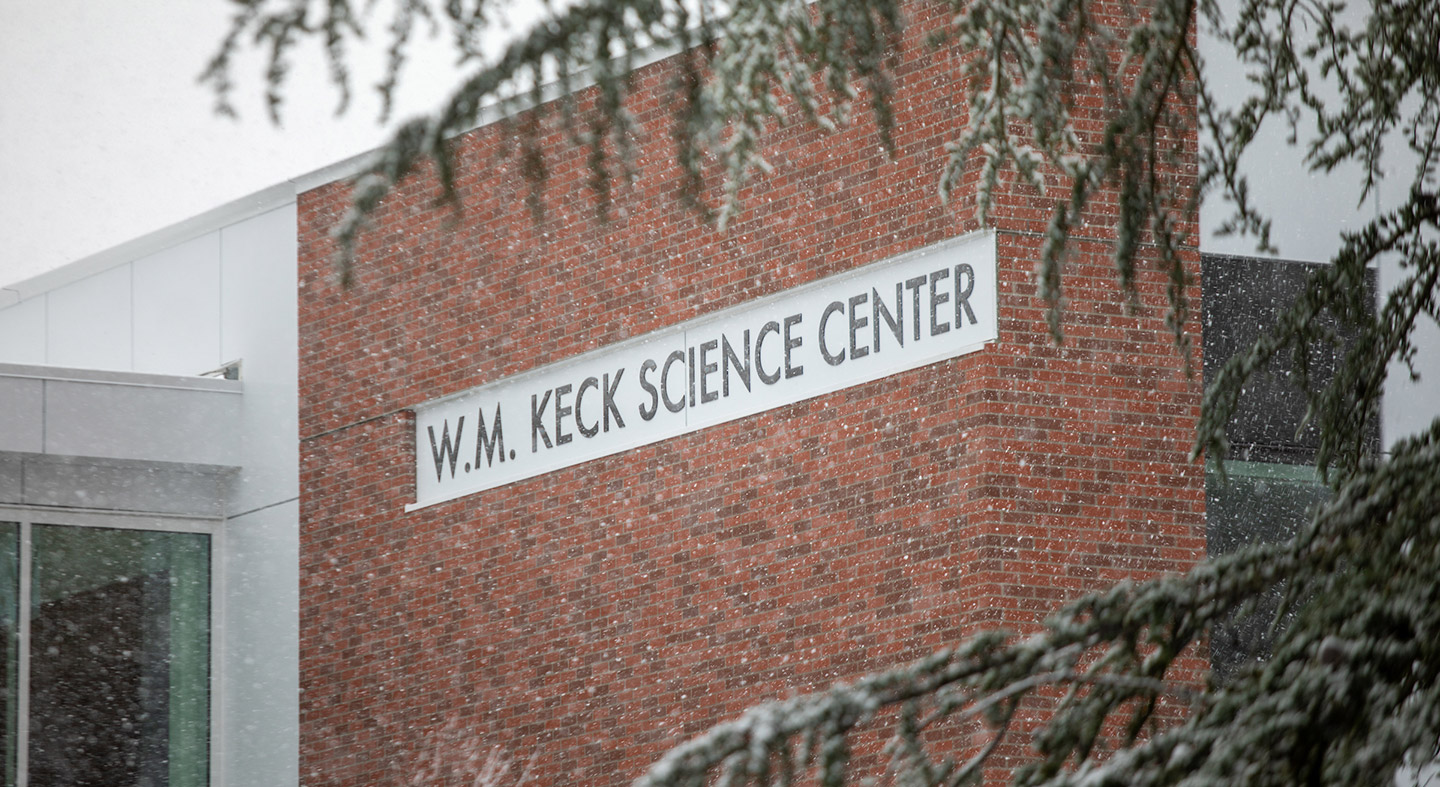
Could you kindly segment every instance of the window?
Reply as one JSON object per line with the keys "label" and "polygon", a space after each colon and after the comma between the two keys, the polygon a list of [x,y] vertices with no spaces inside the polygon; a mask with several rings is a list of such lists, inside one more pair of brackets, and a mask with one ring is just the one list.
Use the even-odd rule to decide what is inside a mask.
{"label": "window", "polygon": [[[1227,480],[1222,482],[1215,473],[1207,472],[1207,552],[1211,555],[1224,554],[1250,543],[1282,541],[1295,535],[1308,520],[1310,509],[1329,500],[1329,489],[1320,483],[1313,466],[1278,463],[1226,461]],[[1274,633],[1272,625],[1284,590],[1283,586],[1275,586],[1265,595],[1248,615],[1231,619],[1228,624],[1217,628],[1211,635],[1211,666],[1219,680],[1225,680],[1247,661],[1264,658],[1270,651]]]}
{"label": "window", "polygon": [[4,784],[125,787],[201,787],[209,782],[210,695],[211,537],[204,523],[120,517],[91,517],[84,523],[50,521],[57,517],[8,515],[1,511],[0,538],[0,617],[6,649],[3,726]]}
{"label": "window", "polygon": [[[1291,380],[1289,356],[1283,356],[1248,384],[1237,411],[1225,430],[1232,452],[1225,466],[1228,482],[1222,482],[1216,473],[1207,473],[1207,550],[1211,555],[1224,554],[1248,543],[1281,541],[1295,534],[1308,520],[1310,509],[1328,500],[1329,490],[1319,482],[1314,466],[1319,437],[1313,424],[1301,427],[1307,399]],[[1202,255],[1204,384],[1209,385],[1225,362],[1235,353],[1246,351],[1298,296],[1313,266],[1309,264],[1256,258]],[[1252,613],[1212,632],[1211,659],[1216,676],[1223,680],[1248,660],[1266,657],[1270,650],[1273,620],[1284,588],[1276,587]],[[1309,353],[1314,385],[1326,385],[1340,361],[1332,348],[1314,348]],[[1370,425],[1370,450],[1378,449],[1379,431],[1377,423]],[[1344,336],[1341,326],[1331,325]]]}

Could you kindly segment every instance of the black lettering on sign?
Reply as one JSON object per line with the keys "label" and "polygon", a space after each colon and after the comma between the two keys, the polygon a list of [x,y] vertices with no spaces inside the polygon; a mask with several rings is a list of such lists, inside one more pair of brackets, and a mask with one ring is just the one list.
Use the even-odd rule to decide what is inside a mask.
{"label": "black lettering on sign", "polygon": [[784,357],[785,376],[787,379],[803,375],[803,365],[792,365],[792,350],[802,345],[802,338],[799,334],[792,336],[791,329],[802,321],[802,315],[797,313],[784,318],[783,333]]}
{"label": "black lettering on sign", "polygon": [[837,353],[831,353],[825,340],[828,319],[834,314],[844,312],[844,303],[840,301],[831,301],[823,311],[819,323],[818,343],[822,357],[830,366],[837,366],[844,362],[846,357],[846,352],[843,348]]}
{"label": "black lettering on sign", "polygon": [[443,471],[444,461],[448,461],[450,470],[450,476],[454,478],[459,452],[461,438],[463,434],[464,416],[458,418],[454,444],[451,443],[448,425],[448,419],[442,422],[442,437],[437,446],[433,425],[428,426],[428,431],[437,478],[437,482],[443,480]]}
{"label": "black lettering on sign", "polygon": [[[652,330],[620,343],[415,405],[412,437],[417,499],[411,511],[454,497],[661,440],[730,419],[762,413],[828,391],[845,389],[863,380],[896,374],[915,365],[976,350],[995,332],[994,279],[994,239],[986,235],[984,248],[949,243],[859,268],[724,310]],[[519,460],[516,419],[529,395],[531,459]],[[431,482],[423,455],[428,439],[436,481]],[[639,383],[625,379],[633,363]],[[501,415],[509,411],[509,435]]]}
{"label": "black lettering on sign", "polygon": [[950,269],[942,269],[932,272],[929,276],[930,318],[930,336],[936,336],[947,332],[952,328],[949,322],[940,323],[937,318],[939,305],[950,300],[950,293],[937,291],[937,284],[950,276]]}
{"label": "black lettering on sign", "polygon": [[545,428],[542,417],[548,407],[551,395],[551,391],[547,389],[544,394],[544,398],[539,400],[538,407],[536,396],[532,394],[531,401],[532,453],[538,452],[538,441],[542,439],[547,449],[554,447],[551,439]]}
{"label": "black lettering on sign", "polygon": [[[964,263],[955,266],[955,323],[957,328],[961,327],[961,317],[962,309],[970,324],[977,324],[977,319],[968,301],[973,292],[976,285],[976,279],[974,271],[971,265]],[[961,284],[962,277],[967,281],[962,291]]]}
{"label": "black lettering on sign", "polygon": [[863,293],[848,298],[849,316],[849,352],[852,360],[869,355],[869,347],[857,344],[857,332],[869,324],[868,318],[859,316],[857,307],[865,303],[868,298],[868,294]]}
{"label": "black lettering on sign", "polygon": [[566,444],[572,441],[573,436],[563,431],[563,420],[574,412],[573,408],[564,404],[564,397],[568,396],[573,388],[569,383],[555,388],[555,413],[554,420],[556,445]]}
{"label": "black lettering on sign", "polygon": [[492,429],[487,433],[484,413],[483,409],[477,409],[478,429],[477,443],[475,454],[474,467],[478,470],[481,465],[482,449],[484,454],[486,467],[493,465],[494,454],[498,448],[499,459],[502,463],[506,459],[503,439],[500,404],[496,402],[495,411]]}
{"label": "black lettering on sign", "polygon": [[905,288],[912,293],[913,331],[913,340],[920,341],[921,312],[920,307],[920,288],[926,284],[928,276],[923,275],[907,279],[904,283]]}
{"label": "black lettering on sign", "polygon": [[658,364],[652,359],[647,359],[642,363],[639,374],[639,383],[642,389],[650,394],[651,401],[648,407],[642,402],[639,408],[639,413],[643,421],[651,421],[659,410],[659,392],[654,384],[647,379],[647,374],[657,369]]}
{"label": "black lettering on sign", "polygon": [[755,346],[755,366],[761,381],[768,385],[772,385],[780,379],[782,367],[777,366],[773,375],[767,374],[762,364],[762,347],[767,333],[774,333],[778,335],[780,331],[779,323],[769,320],[760,330],[757,336]]}
{"label": "black lettering on sign", "polygon": [[599,380],[592,376],[585,379],[580,385],[576,393],[575,408],[575,420],[580,433],[587,438],[593,437],[599,433],[601,420],[597,419],[593,426],[587,426],[582,419],[582,403],[584,394],[588,388],[599,389],[600,385]]}
{"label": "black lettering on sign", "polygon": [[[672,401],[669,394],[670,369],[673,364],[678,362],[683,365],[685,361],[685,355],[680,349],[669,353],[661,370],[661,397],[668,411],[676,414],[685,408],[685,396],[683,387],[678,401]],[[682,383],[684,378],[682,374]]]}
{"label": "black lettering on sign", "polygon": [[689,384],[689,405],[693,408],[696,404],[696,352],[694,347],[688,348],[689,360],[687,367],[688,380]]}
{"label": "black lettering on sign", "polygon": [[617,430],[625,426],[619,410],[615,402],[615,395],[624,372],[624,368],[620,367],[612,379],[609,374],[604,375],[603,396],[603,420],[604,428],[607,433],[610,429],[611,416],[613,415]]}
{"label": "black lettering on sign", "polygon": [[708,354],[718,348],[718,341],[713,339],[701,344],[699,350],[700,364],[698,374],[699,378],[700,400],[702,404],[720,399],[720,392],[709,389],[708,382],[708,375],[712,374],[718,370],[719,363],[707,360]]}
{"label": "black lettering on sign", "polygon": [[726,336],[722,335],[722,388],[724,397],[730,396],[730,370],[732,361],[740,379],[743,383],[748,393],[751,389],[750,330],[746,329],[743,333],[743,342],[742,355],[736,355]]}
{"label": "black lettering on sign", "polygon": [[904,348],[904,322],[903,307],[902,284],[897,282],[895,286],[895,308],[893,314],[881,298],[880,293],[872,287],[873,321],[873,351],[878,353],[880,349],[881,326],[882,320],[896,340],[899,347]]}

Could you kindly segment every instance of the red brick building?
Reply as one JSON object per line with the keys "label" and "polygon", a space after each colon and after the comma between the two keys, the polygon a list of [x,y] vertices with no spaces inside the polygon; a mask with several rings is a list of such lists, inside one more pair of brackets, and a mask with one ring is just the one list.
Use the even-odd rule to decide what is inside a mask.
{"label": "red brick building", "polygon": [[[965,110],[950,52],[922,43],[933,20],[911,18],[896,72],[896,157],[886,157],[868,120],[833,135],[794,126],[771,134],[767,155],[777,169],[747,188],[744,214],[724,233],[702,224],[676,200],[665,60],[639,72],[640,181],[617,189],[610,222],[595,220],[584,155],[553,133],[544,218],[532,217],[517,160],[499,156],[507,129],[490,125],[461,137],[463,215],[433,207],[434,184],[415,177],[389,198],[360,246],[355,289],[339,289],[328,232],[348,206],[348,184],[336,181],[298,196],[301,443],[301,783],[314,785],[402,784],[440,759],[456,764],[495,745],[530,764],[539,784],[625,784],[672,744],[755,703],[917,658],[984,625],[1031,625],[1067,598],[1125,577],[1183,570],[1205,554],[1204,470],[1188,459],[1201,393],[1164,325],[1164,280],[1143,272],[1139,314],[1127,314],[1112,269],[1113,223],[1098,213],[1075,242],[1066,273],[1065,344],[1052,344],[1032,279],[1048,211],[1024,189],[1004,187],[983,233],[964,187],[948,208],[935,198],[945,144],[959,130]],[[517,463],[565,433],[579,446],[599,420],[609,377],[590,386],[585,412],[545,376],[581,354],[602,363],[612,348],[644,347],[648,337],[804,295],[859,269],[926,251],[993,241],[991,281],[996,337],[925,364],[833,387],[485,489],[419,497],[416,474],[459,477],[491,449]],[[866,324],[847,300],[824,356],[886,340],[875,300],[909,307],[919,342],[921,305],[958,307],[961,273],[889,292],[876,285]],[[536,380],[531,416],[508,409],[501,447],[484,404],[460,434],[458,419],[416,424],[431,402],[478,387]],[[670,370],[661,351],[649,382],[707,374],[700,340]],[[827,340],[808,311],[796,331],[810,353]],[[664,400],[700,412],[691,383]]]}

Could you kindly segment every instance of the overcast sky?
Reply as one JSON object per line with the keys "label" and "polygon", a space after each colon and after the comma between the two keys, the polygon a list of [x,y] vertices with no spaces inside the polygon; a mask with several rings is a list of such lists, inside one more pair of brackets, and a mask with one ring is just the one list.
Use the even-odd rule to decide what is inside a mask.
{"label": "overcast sky", "polygon": [[[238,101],[240,121],[213,116],[210,94],[195,81],[225,30],[231,4],[220,0],[45,0],[0,0],[0,286],[20,281],[371,148],[383,140],[385,131],[376,122],[378,103],[369,87],[360,87],[348,115],[335,119],[336,95],[325,82],[323,63],[317,50],[308,50],[293,80],[283,128],[276,129],[266,120],[258,58],[241,65]],[[399,119],[434,106],[455,75],[437,49],[403,83]]]}
{"label": "overcast sky", "polygon": [[[347,116],[335,118],[337,95],[326,82],[324,62],[317,47],[302,52],[291,80],[283,128],[273,127],[266,118],[258,56],[237,64],[239,121],[214,116],[208,89],[195,81],[224,32],[232,4],[223,0],[0,0],[0,288],[186,219],[223,204],[375,147],[387,133],[377,122],[378,101],[372,89],[382,59],[357,53],[355,99]],[[1358,215],[1352,188],[1358,177],[1328,178],[1322,188],[1284,148],[1283,129],[1276,126],[1257,145],[1262,151],[1251,158],[1253,198],[1273,213],[1282,254],[1297,259],[1327,259],[1335,241],[1331,234],[1305,231],[1315,226],[1342,227]],[[397,119],[432,108],[459,77],[442,43],[418,51],[402,80]],[[539,0],[514,0],[512,30],[537,16]],[[1244,84],[1243,74],[1230,72],[1223,56],[1212,59],[1211,82]],[[1253,240],[1215,240],[1206,236],[1210,252],[1251,253]],[[379,0],[372,25],[378,38],[388,18],[388,3]],[[1222,212],[1202,213],[1202,224],[1213,225]]]}

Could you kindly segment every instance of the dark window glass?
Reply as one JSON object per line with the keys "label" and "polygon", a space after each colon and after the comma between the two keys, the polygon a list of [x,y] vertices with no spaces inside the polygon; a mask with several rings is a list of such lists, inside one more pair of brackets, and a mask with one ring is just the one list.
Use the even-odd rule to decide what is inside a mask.
{"label": "dark window glass", "polygon": [[[1216,473],[1207,473],[1207,550],[1210,555],[1225,554],[1249,543],[1282,541],[1296,534],[1307,521],[1312,508],[1328,500],[1330,490],[1319,482],[1312,467],[1281,464],[1226,462],[1228,480],[1222,483]],[[1269,656],[1273,637],[1272,628],[1284,588],[1276,585],[1264,596],[1249,614],[1233,618],[1211,632],[1211,662],[1217,678],[1225,681],[1244,663]]]}
{"label": "dark window glass", "polygon": [[197,534],[34,525],[32,532],[33,576],[30,609],[30,672],[29,783],[75,787],[144,787],[205,785],[208,778],[209,537]]}
{"label": "dark window glass", "polygon": [[8,786],[17,784],[17,759],[18,709],[20,683],[19,644],[19,571],[20,559],[19,526],[14,523],[0,523],[0,636],[3,640],[4,654],[3,688],[0,692],[0,702],[4,703],[0,711],[0,740],[3,744],[3,783]]}
{"label": "dark window glass", "polygon": [[[1225,431],[1232,450],[1226,465],[1229,482],[1222,482],[1217,474],[1207,474],[1207,550],[1210,555],[1224,554],[1248,543],[1281,541],[1292,536],[1307,522],[1312,509],[1328,499],[1329,491],[1319,481],[1313,465],[1318,449],[1318,433],[1313,425],[1301,426],[1308,399],[1292,378],[1292,358],[1287,354],[1273,360],[1268,369],[1248,382],[1238,409]],[[1256,340],[1274,325],[1302,291],[1313,264],[1255,258],[1202,255],[1204,384],[1210,385],[1225,362],[1236,353],[1247,352]],[[1222,681],[1247,660],[1266,658],[1270,651],[1276,614],[1284,587],[1275,587],[1247,616],[1234,618],[1211,633],[1212,668]],[[1340,348],[1315,346],[1308,356],[1314,386],[1323,386],[1331,380],[1341,359]],[[1379,425],[1372,422],[1369,437],[1372,450],[1378,447]],[[1346,331],[1333,319],[1327,327],[1344,337]],[[1373,294],[1373,275],[1368,282]]]}
{"label": "dark window glass", "polygon": [[[1203,325],[1203,380],[1208,387],[1221,367],[1235,354],[1247,351],[1262,334],[1270,329],[1301,292],[1314,264],[1253,258],[1206,255],[1202,257]],[[1318,435],[1313,423],[1300,428],[1307,404],[1305,395],[1292,380],[1292,359],[1288,353],[1273,360],[1269,369],[1248,382],[1238,410],[1225,431],[1231,447],[1231,460],[1313,464],[1318,446]],[[1316,346],[1308,354],[1314,384],[1321,387],[1331,379],[1340,360],[1339,350],[1329,346]],[[1379,422],[1373,423],[1369,437],[1372,449],[1379,447]],[[1347,332],[1331,317],[1326,326],[1343,337]],[[1369,277],[1369,288],[1374,291],[1374,277]]]}

